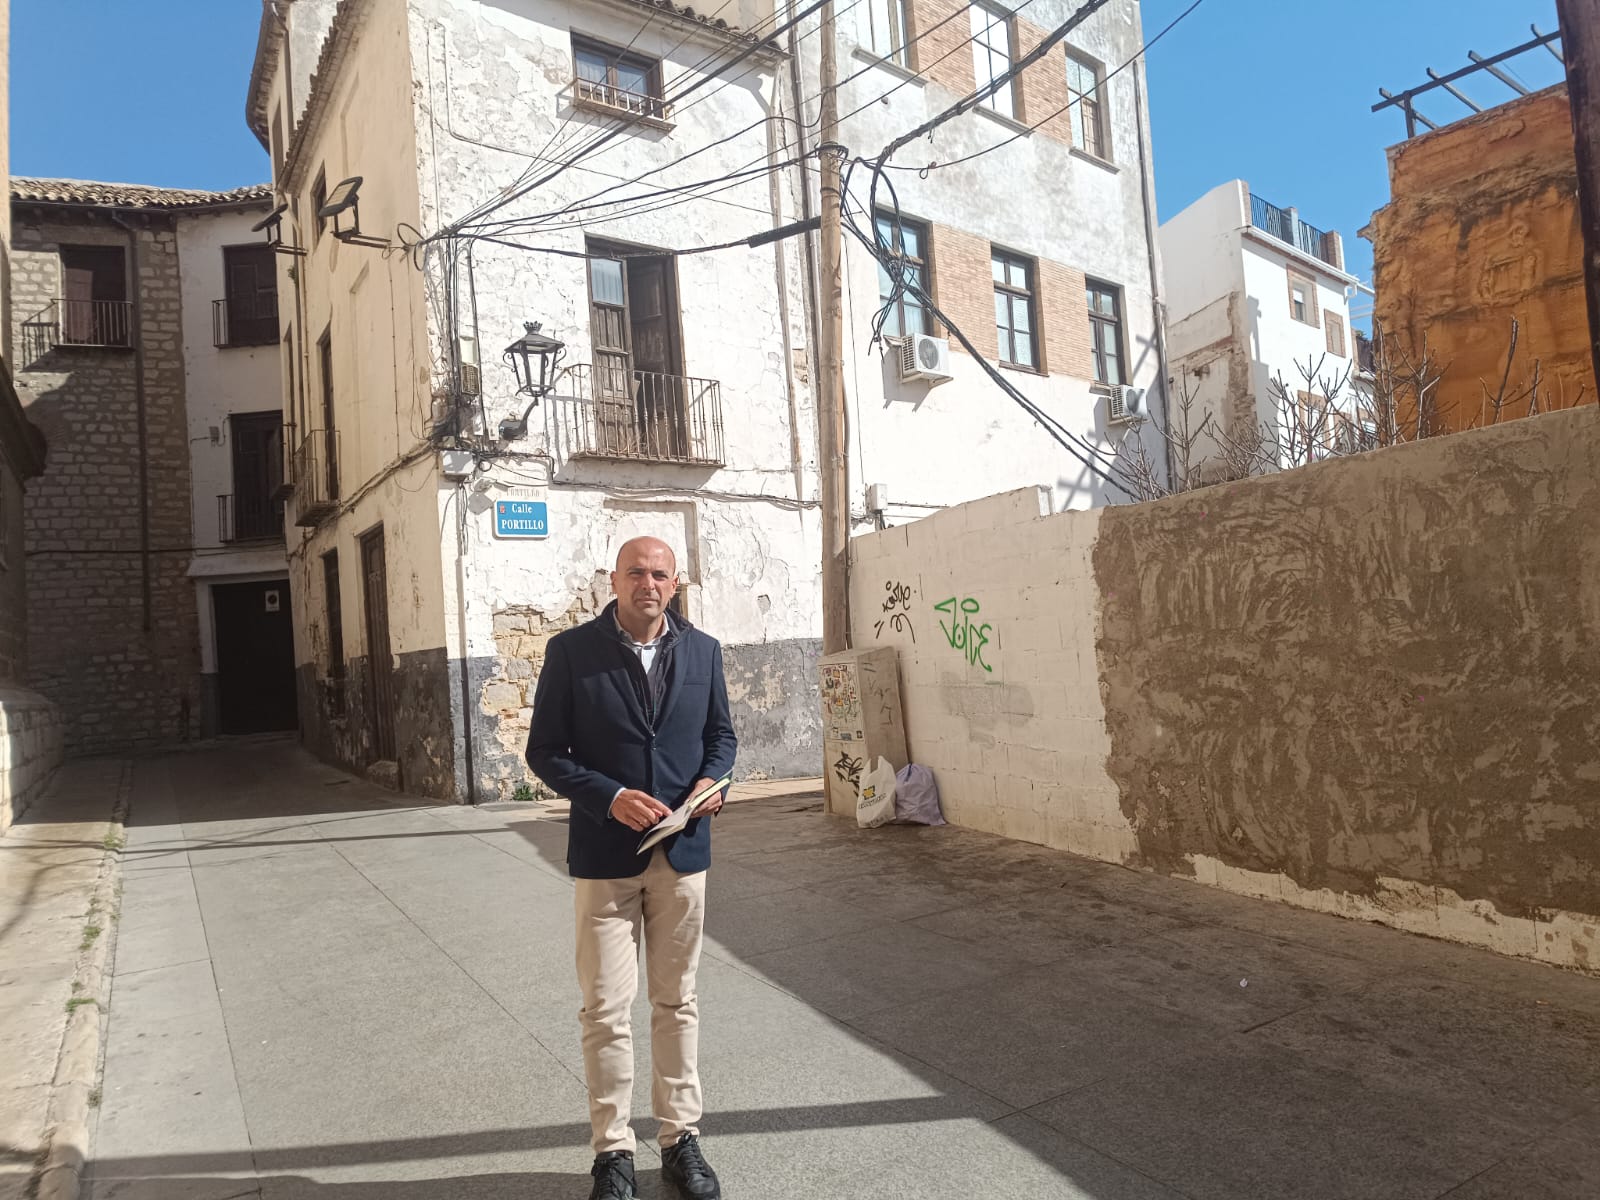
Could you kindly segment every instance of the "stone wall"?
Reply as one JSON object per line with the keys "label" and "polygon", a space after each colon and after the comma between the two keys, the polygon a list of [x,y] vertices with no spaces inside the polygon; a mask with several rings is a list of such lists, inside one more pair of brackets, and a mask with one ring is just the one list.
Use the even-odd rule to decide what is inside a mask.
{"label": "stone wall", "polygon": [[1566,965],[1600,969],[1600,551],[1600,413],[1587,407],[1204,489],[1155,503],[1049,517],[1039,489],[999,496],[852,542],[852,612],[856,645],[893,644],[899,649],[910,755],[936,770],[950,821],[1269,898]]}
{"label": "stone wall", "polygon": [[60,714],[54,705],[35,693],[11,686],[0,686],[0,835],[43,795],[63,757],[63,732]]}
{"label": "stone wall", "polygon": [[[1392,147],[1389,152],[1391,198],[1362,233],[1374,243],[1375,316],[1395,350],[1416,358],[1424,342],[1444,372],[1436,397],[1445,428],[1482,427],[1494,419],[1483,390],[1506,377],[1512,319],[1519,323],[1517,352],[1509,373],[1509,393],[1527,391],[1537,359],[1542,380],[1541,412],[1596,400],[1587,322],[1571,118],[1565,84],[1510,102]],[[1524,399],[1501,419],[1527,415],[1530,403]]]}
{"label": "stone wall", "polygon": [[[15,214],[12,311],[17,335],[17,392],[50,446],[45,472],[29,486],[26,513],[29,683],[61,708],[69,754],[107,753],[162,746],[198,736],[201,709],[195,592],[185,574],[192,540],[177,244],[170,222],[141,223],[138,237],[146,426],[141,445],[137,383],[138,357],[132,349],[88,347],[50,349],[23,335],[23,327],[61,294],[59,244],[127,245],[128,233],[97,214],[57,215],[19,206]],[[141,538],[141,457],[148,482],[148,537]]]}

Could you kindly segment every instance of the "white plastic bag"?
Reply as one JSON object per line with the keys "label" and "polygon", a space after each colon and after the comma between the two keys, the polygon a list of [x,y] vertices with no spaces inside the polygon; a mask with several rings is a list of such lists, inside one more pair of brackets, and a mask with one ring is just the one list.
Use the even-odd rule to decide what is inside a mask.
{"label": "white plastic bag", "polygon": [[857,815],[858,825],[862,828],[873,828],[895,820],[895,771],[885,758],[879,757],[874,765],[862,775],[858,786]]}
{"label": "white plastic bag", "polygon": [[930,769],[919,764],[911,763],[897,774],[894,799],[897,821],[929,825],[944,825],[937,784]]}

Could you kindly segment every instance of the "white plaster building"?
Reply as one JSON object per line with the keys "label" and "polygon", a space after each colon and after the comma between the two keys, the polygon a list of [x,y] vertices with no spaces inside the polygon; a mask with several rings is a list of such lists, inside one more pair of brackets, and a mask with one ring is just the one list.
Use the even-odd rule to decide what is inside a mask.
{"label": "white plaster building", "polygon": [[202,683],[202,730],[209,735],[296,729],[291,623],[283,515],[283,415],[275,254],[251,228],[272,209],[269,190],[261,187],[250,205],[181,217],[176,221],[191,489],[192,553],[187,573],[195,582]]}
{"label": "white plaster building", "polygon": [[1197,480],[1226,474],[1220,442],[1263,428],[1275,433],[1281,466],[1295,465],[1361,444],[1356,341],[1350,322],[1350,299],[1359,282],[1344,269],[1342,235],[1308,225],[1294,208],[1282,209],[1251,193],[1245,181],[1234,180],[1215,188],[1159,227],[1168,306],[1168,338],[1177,426],[1188,396],[1190,429],[1198,429],[1208,415],[1222,434],[1196,446],[1192,467]]}
{"label": "white plaster building", "polygon": [[[815,214],[816,19],[761,45],[782,14],[759,0],[720,10],[729,23],[657,0],[295,0],[266,5],[247,107],[250,125],[270,150],[283,213],[280,254],[289,472],[289,550],[303,736],[325,758],[395,776],[407,790],[468,800],[502,799],[530,781],[522,761],[534,684],[549,636],[598,610],[618,544],[651,532],[681,548],[684,612],[724,643],[744,774],[813,774],[822,752],[814,665],[820,646],[820,532],[812,351],[816,318],[811,239],[757,237]],[[1107,422],[1111,387],[1161,388],[1142,64],[1104,82],[1141,44],[1137,3],[1119,0],[1019,84],[1017,116],[967,115],[939,132],[937,156],[993,150],[970,164],[898,180],[904,216],[927,223],[925,273],[944,311],[991,357],[999,351],[994,254],[1010,255],[1006,371],[1037,405],[1108,456],[1138,427]],[[880,283],[873,259],[856,246],[847,261],[851,509],[856,528],[913,519],[935,508],[1022,483],[1048,482],[1064,508],[1105,502],[1106,489],[958,351],[945,384],[907,383],[867,342]],[[870,54],[874,32],[849,20],[841,30],[842,107],[845,141],[867,152],[973,88],[975,9],[905,2],[904,67]],[[534,322],[564,350],[553,392],[533,407],[501,354]],[[543,537],[500,536],[496,518],[507,505],[542,505]],[[1001,51],[1018,55],[1042,32],[1017,18]],[[359,177],[359,209],[318,218]],[[1079,125],[1067,110],[1069,78],[1086,90]],[[1069,4],[1042,0],[1041,24],[1065,19]],[[914,168],[930,151],[920,144],[896,161]],[[1089,279],[1105,309],[1091,317]]]}

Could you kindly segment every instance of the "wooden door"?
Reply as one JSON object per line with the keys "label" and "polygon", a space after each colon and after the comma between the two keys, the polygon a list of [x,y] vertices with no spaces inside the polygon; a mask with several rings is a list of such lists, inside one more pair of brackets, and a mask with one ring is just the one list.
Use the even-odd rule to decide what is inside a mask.
{"label": "wooden door", "polygon": [[293,730],[297,725],[296,688],[289,580],[212,586],[218,680],[219,731],[224,734],[247,734]]}
{"label": "wooden door", "polygon": [[98,247],[61,247],[62,295],[61,340],[68,344],[126,346],[130,344],[124,251],[119,247]]}
{"label": "wooden door", "polygon": [[269,345],[278,342],[277,287],[275,252],[267,245],[224,247],[224,259],[226,283],[227,343],[231,346]]}
{"label": "wooden door", "polygon": [[633,371],[630,354],[627,279],[622,259],[594,259],[590,260],[591,332],[594,359],[592,387],[594,408],[594,449],[595,453],[628,456],[638,452],[633,411]]}
{"label": "wooden door", "polygon": [[679,353],[675,277],[671,260],[665,257],[643,257],[627,260],[627,274],[630,330],[637,387],[635,411],[645,452],[652,458],[681,458],[686,454],[685,405]]}
{"label": "wooden door", "polygon": [[281,414],[274,412],[231,415],[230,420],[233,474],[233,536],[236,541],[282,536],[282,504],[273,498],[282,480]]}
{"label": "wooden door", "polygon": [[369,727],[374,758],[379,761],[395,760],[396,756],[392,659],[388,621],[388,600],[383,531],[381,526],[362,537],[360,542],[363,580],[363,601],[366,629],[369,686],[367,699]]}

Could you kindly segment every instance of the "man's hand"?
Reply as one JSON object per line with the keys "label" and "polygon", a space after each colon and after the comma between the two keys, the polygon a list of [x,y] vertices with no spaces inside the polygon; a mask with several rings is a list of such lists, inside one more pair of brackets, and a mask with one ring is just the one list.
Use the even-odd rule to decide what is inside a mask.
{"label": "man's hand", "polygon": [[[711,816],[718,812],[723,806],[728,789],[724,788],[715,795],[704,802],[696,811],[696,816]],[[691,792],[691,797],[698,795],[715,784],[716,780],[709,778],[701,778],[694,786]]]}
{"label": "man's hand", "polygon": [[625,789],[616,796],[609,811],[612,817],[636,831],[642,832],[648,829],[670,814],[671,810],[647,793],[636,789]]}

